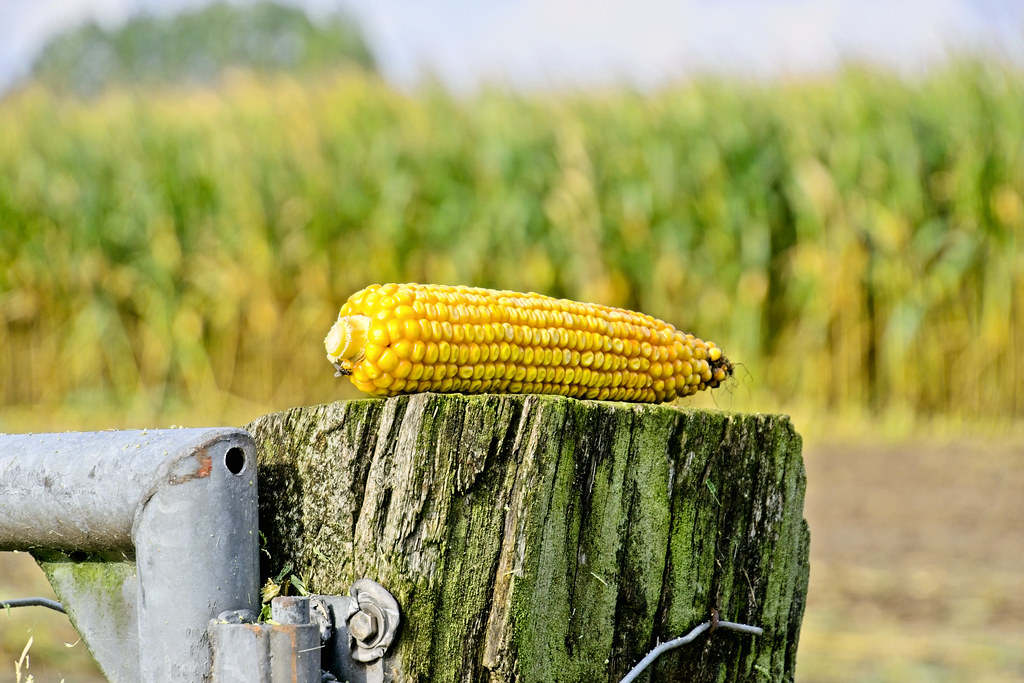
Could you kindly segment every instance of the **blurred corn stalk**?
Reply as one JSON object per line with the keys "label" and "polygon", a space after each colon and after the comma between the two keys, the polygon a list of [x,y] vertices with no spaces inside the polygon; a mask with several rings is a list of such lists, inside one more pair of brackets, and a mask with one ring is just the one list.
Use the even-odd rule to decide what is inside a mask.
{"label": "blurred corn stalk", "polygon": [[640,309],[720,342],[748,373],[732,407],[774,410],[800,405],[839,412],[900,410],[923,416],[1019,418],[1024,412],[1024,244],[1024,74],[1003,67],[963,62],[914,83],[853,69],[829,81],[757,86],[710,81],[642,96],[627,92],[535,98],[490,91],[463,101],[429,89],[412,95],[395,92],[371,77],[347,74],[307,81],[237,75],[216,90],[134,93],[115,91],[84,102],[29,88],[0,100],[0,406],[98,406],[119,413],[184,411],[212,421],[234,400],[259,410],[344,396],[322,357],[320,343],[342,300],[368,283],[409,280],[522,289]]}

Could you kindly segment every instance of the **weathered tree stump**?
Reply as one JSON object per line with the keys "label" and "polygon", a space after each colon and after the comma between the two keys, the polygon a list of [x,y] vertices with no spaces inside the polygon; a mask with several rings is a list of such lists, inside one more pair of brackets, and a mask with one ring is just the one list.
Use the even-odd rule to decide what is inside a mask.
{"label": "weathered tree stump", "polygon": [[641,681],[792,681],[808,579],[809,531],[802,516],[805,482],[800,439],[787,417],[684,410],[671,407],[584,401],[548,396],[474,396],[425,394],[381,400],[359,400],[295,409],[263,417],[247,426],[260,447],[260,526],[267,539],[263,573],[271,577],[289,562],[317,593],[344,593],[355,579],[368,576],[386,586],[400,602],[403,624],[386,664],[398,681],[617,681],[655,645],[684,634],[719,609],[722,619],[764,627],[764,635],[754,636],[719,630],[660,657]]}

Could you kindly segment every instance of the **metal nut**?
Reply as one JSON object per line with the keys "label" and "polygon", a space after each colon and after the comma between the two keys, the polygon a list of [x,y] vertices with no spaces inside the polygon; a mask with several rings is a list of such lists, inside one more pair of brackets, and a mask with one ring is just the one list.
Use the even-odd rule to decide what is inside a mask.
{"label": "metal nut", "polygon": [[350,634],[358,641],[366,642],[377,635],[377,620],[372,616],[363,611],[358,611],[349,618],[348,627]]}

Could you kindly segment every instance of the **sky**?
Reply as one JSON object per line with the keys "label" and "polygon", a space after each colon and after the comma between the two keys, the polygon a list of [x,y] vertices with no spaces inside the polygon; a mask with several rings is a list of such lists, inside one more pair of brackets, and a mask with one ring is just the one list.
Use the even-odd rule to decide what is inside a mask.
{"label": "sky", "polygon": [[[413,86],[425,77],[435,78],[455,90],[470,90],[485,82],[496,81],[522,88],[601,85],[615,80],[650,87],[706,70],[767,77],[820,73],[852,59],[908,71],[921,70],[957,51],[992,50],[1024,63],[1024,0],[674,0],[488,0],[284,0],[317,14],[344,9],[360,20],[384,75],[398,86]],[[89,19],[111,27],[142,11],[166,13],[202,4],[207,0],[0,0],[0,89],[8,87],[27,71],[34,56],[52,35]]]}

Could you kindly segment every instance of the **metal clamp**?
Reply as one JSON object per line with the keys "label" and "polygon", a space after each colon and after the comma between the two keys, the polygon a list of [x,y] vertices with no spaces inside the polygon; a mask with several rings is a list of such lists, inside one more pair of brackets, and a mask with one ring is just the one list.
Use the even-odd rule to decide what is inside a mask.
{"label": "metal clamp", "polygon": [[322,667],[339,678],[354,683],[385,683],[394,679],[383,658],[396,638],[400,622],[400,609],[393,595],[378,583],[370,579],[363,578],[355,581],[351,587],[349,596],[314,596],[314,603],[321,602],[330,616],[335,632],[326,642],[322,654]]}
{"label": "metal clamp", "polygon": [[355,661],[370,663],[382,658],[394,640],[400,619],[397,601],[383,586],[369,579],[356,580],[349,591],[353,600],[351,610],[345,621],[351,640],[351,656]]}
{"label": "metal clamp", "polygon": [[209,625],[213,654],[213,683],[275,683],[287,681],[297,683],[320,683],[331,680],[340,680],[352,683],[386,683],[393,680],[382,659],[395,640],[400,619],[398,603],[384,587],[369,579],[359,579],[352,585],[349,596],[318,595],[274,598],[272,605],[273,623],[256,623],[252,612],[231,612],[222,614]]}

